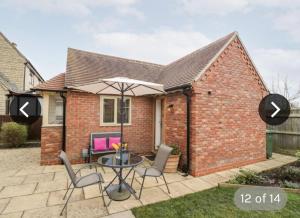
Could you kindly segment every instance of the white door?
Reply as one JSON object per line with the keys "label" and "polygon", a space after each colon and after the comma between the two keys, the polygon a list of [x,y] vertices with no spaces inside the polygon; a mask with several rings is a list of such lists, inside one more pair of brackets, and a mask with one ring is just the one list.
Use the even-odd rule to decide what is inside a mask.
{"label": "white door", "polygon": [[161,99],[159,98],[157,98],[156,101],[155,119],[155,148],[157,149],[158,147],[161,143],[161,138],[162,122],[161,105]]}

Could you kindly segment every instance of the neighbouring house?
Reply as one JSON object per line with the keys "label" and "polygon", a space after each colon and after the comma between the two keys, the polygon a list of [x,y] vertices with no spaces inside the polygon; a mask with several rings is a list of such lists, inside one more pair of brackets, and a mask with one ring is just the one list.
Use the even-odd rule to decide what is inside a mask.
{"label": "neighbouring house", "polygon": [[9,111],[9,100],[7,96],[10,93],[23,93],[29,90],[45,80],[42,77],[27,58],[17,49],[17,45],[6,38],[3,33],[0,32],[0,115],[8,115]]}
{"label": "neighbouring house", "polygon": [[126,119],[127,123],[124,128],[125,138],[129,145],[130,149],[138,153],[148,153],[154,151],[160,143],[180,145],[182,152],[181,166],[189,168],[190,174],[197,176],[261,161],[266,158],[265,137],[266,124],[259,118],[258,107],[260,100],[269,92],[236,32],[234,32],[167,65],[161,65],[99,54],[68,48],[66,72],[58,75],[46,82],[35,87],[34,90],[40,91],[44,99],[43,122],[41,144],[41,164],[59,164],[58,154],[61,149],[65,150],[72,163],[82,163],[81,149],[88,148],[90,133],[97,132],[119,131],[118,116],[118,96],[97,95],[72,89],[72,87],[96,81],[100,78],[109,78],[119,76],[163,84],[167,94],[158,96],[127,97]]}

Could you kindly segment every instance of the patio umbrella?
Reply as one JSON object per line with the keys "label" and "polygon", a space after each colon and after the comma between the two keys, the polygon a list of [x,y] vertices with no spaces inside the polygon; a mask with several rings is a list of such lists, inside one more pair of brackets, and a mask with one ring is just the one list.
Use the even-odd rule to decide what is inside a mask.
{"label": "patio umbrella", "polygon": [[[124,114],[124,96],[140,96],[145,95],[162,94],[164,93],[164,89],[162,84],[161,84],[126,78],[128,77],[113,77],[115,78],[101,79],[97,82],[92,83],[79,86],[70,87],[77,89],[97,94],[121,95],[121,106],[120,110],[121,116],[121,123],[120,121],[121,129],[121,146],[123,146],[124,140],[123,134]],[[120,156],[121,158],[121,164],[122,162],[122,148]]]}

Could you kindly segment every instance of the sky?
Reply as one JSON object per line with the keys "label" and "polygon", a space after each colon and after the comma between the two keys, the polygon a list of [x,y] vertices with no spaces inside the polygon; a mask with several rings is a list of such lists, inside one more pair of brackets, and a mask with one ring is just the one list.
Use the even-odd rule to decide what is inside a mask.
{"label": "sky", "polygon": [[213,41],[234,31],[238,32],[257,68],[270,89],[278,87],[277,82],[282,90],[282,82],[287,80],[291,96],[300,89],[300,0],[166,0],[162,1],[130,0],[0,0],[0,31],[17,44],[18,49],[29,59],[45,79],[49,79],[57,74],[65,71],[67,50],[68,47],[116,56],[147,61],[162,64],[167,64]]}

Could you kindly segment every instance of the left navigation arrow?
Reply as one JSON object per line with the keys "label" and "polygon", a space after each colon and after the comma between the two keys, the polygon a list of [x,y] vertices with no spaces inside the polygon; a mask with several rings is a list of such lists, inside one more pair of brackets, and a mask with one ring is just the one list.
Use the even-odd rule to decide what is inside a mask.
{"label": "left navigation arrow", "polygon": [[22,114],[28,118],[29,117],[27,113],[24,111],[25,107],[30,103],[28,101],[19,109]]}

